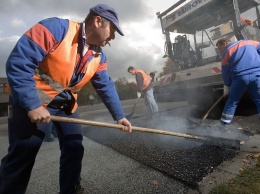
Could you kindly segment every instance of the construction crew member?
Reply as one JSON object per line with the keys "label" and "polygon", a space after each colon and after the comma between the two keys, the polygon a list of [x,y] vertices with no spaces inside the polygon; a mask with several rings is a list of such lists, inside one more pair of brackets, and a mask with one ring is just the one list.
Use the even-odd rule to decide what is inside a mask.
{"label": "construction crew member", "polygon": [[252,99],[257,107],[258,113],[260,113],[260,58],[259,54],[260,48],[260,43],[256,41],[250,40],[243,40],[232,42],[229,40],[224,38],[218,40],[216,44],[218,48],[222,55],[222,74],[224,82],[224,96],[228,96],[223,113],[222,112],[221,121],[225,124],[229,124],[234,116],[237,106],[242,97],[247,89]]}
{"label": "construction crew member", "polygon": [[[43,20],[31,28],[20,38],[9,57],[6,66],[6,72],[11,91],[9,110],[10,109],[8,131],[9,129],[9,143],[8,154],[2,159],[0,169],[0,194],[6,194],[17,193],[22,194],[26,192],[27,187],[36,156],[44,138],[46,132],[37,129],[36,122],[43,123],[49,123],[51,118],[50,115],[54,115],[72,118],[79,118],[79,113],[77,109],[77,92],[89,81],[90,81],[110,112],[114,120],[123,125],[122,131],[132,131],[131,123],[125,117],[113,82],[110,78],[107,69],[107,59],[101,48],[108,44],[115,36],[116,31],[123,36],[123,33],[119,26],[119,22],[117,14],[115,10],[106,4],[98,4],[90,9],[90,11],[84,22],[79,23],[64,19],[56,18],[51,18]],[[83,137],[81,125],[64,122],[53,122],[57,130],[61,152],[59,180],[61,194],[86,193],[80,183],[80,177],[84,148],[82,144]]]}
{"label": "construction crew member", "polygon": [[128,69],[128,71],[131,75],[135,75],[136,80],[138,89],[137,96],[139,99],[141,96],[141,94],[143,94],[145,103],[147,110],[147,118],[149,119],[153,117],[153,115],[157,114],[158,112],[158,107],[156,102],[154,98],[153,91],[153,84],[152,79],[147,73],[142,70],[138,69],[133,68],[135,67],[130,66]]}

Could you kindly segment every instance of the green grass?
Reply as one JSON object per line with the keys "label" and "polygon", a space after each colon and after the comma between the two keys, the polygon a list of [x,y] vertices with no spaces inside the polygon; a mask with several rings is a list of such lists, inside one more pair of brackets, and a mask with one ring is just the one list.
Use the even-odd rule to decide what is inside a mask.
{"label": "green grass", "polygon": [[235,178],[225,183],[219,185],[210,190],[209,194],[260,194],[260,158],[258,154],[256,159],[257,161],[256,165],[243,171]]}

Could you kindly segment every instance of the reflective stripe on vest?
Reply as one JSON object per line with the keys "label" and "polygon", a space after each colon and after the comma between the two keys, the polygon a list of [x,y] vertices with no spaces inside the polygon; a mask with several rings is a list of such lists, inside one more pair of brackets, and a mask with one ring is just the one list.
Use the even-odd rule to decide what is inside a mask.
{"label": "reflective stripe on vest", "polygon": [[151,82],[152,78],[148,75],[144,71],[139,69],[135,69],[136,73],[141,73],[142,75],[143,83],[142,90],[146,89],[149,85]]}
{"label": "reflective stripe on vest", "polygon": [[69,88],[70,81],[72,77],[75,67],[77,63],[77,53],[79,41],[79,34],[80,24],[75,22],[70,21],[68,31],[65,37],[55,51],[47,55],[42,62],[39,63],[39,68],[35,70],[35,74],[34,77],[40,98],[42,101],[43,106],[47,106],[57,95],[65,90],[70,90],[72,93],[76,103],[72,105],[72,112],[76,111],[77,105],[77,93],[93,76],[97,70],[100,63],[100,54],[95,54],[92,59],[88,64],[85,74],[81,81],[74,86]]}

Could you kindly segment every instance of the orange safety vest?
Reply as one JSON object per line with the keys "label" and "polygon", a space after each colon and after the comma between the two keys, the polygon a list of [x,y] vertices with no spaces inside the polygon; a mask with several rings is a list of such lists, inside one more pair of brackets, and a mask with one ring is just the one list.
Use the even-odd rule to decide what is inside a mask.
{"label": "orange safety vest", "polygon": [[78,61],[77,55],[77,51],[79,42],[78,38],[79,34],[80,24],[75,22],[70,21],[68,31],[65,37],[55,51],[47,55],[42,62],[39,63],[39,68],[35,70],[34,78],[36,82],[36,86],[38,90],[38,94],[42,102],[42,106],[47,106],[57,95],[65,90],[70,90],[74,98],[74,102],[71,106],[71,112],[75,112],[78,106],[77,101],[77,93],[93,76],[97,70],[99,66],[100,62],[100,54],[95,54],[93,59],[89,63],[86,70],[85,74],[81,81],[74,86],[69,88],[70,81],[72,77],[75,67]]}
{"label": "orange safety vest", "polygon": [[141,73],[142,75],[143,83],[142,90],[146,89],[149,85],[151,83],[152,79],[149,75],[142,70],[138,69],[135,69],[136,74],[137,73]]}

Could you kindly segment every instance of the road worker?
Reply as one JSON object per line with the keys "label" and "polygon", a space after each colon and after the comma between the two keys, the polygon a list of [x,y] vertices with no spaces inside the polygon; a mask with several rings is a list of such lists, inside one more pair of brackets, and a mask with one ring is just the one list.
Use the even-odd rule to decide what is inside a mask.
{"label": "road worker", "polygon": [[223,38],[218,40],[216,44],[222,56],[221,64],[222,68],[222,74],[224,82],[224,91],[223,95],[228,97],[221,117],[221,121],[225,124],[229,124],[233,118],[238,104],[247,89],[257,108],[259,114],[260,112],[260,54],[259,56],[260,48],[260,43],[256,41],[250,40],[243,40],[232,42],[225,38]]}
{"label": "road worker", "polygon": [[135,69],[135,68],[131,66],[128,69],[128,71],[131,75],[135,75],[136,80],[138,89],[137,96],[139,99],[141,96],[141,94],[143,94],[145,103],[147,110],[147,119],[149,119],[151,118],[158,113],[158,107],[156,102],[154,98],[153,91],[153,84],[152,79],[147,73],[140,69]]}
{"label": "road worker", "polygon": [[[38,130],[36,123],[49,123],[51,119],[51,115],[73,118],[79,118],[79,113],[77,109],[77,93],[86,83],[90,81],[98,94],[99,94],[114,119],[118,124],[122,124],[122,130],[131,132],[132,128],[131,123],[125,118],[121,104],[113,82],[110,78],[107,69],[107,60],[105,55],[101,48],[107,45],[111,40],[115,39],[116,30],[120,35],[124,35],[119,26],[118,16],[115,10],[111,7],[105,4],[99,4],[91,8],[84,22],[80,23],[55,17],[42,20],[27,31],[18,41],[7,61],[6,66],[6,72],[11,91],[9,106],[9,122],[8,126],[9,134],[9,146],[7,155],[2,159],[0,169],[0,194],[26,193],[26,191],[36,156],[39,150],[45,135],[45,131]],[[65,122],[53,122],[57,131],[61,151],[59,180],[60,184],[60,194],[77,194],[86,192],[80,183],[80,178],[84,148],[82,143],[83,137],[81,125]]]}

